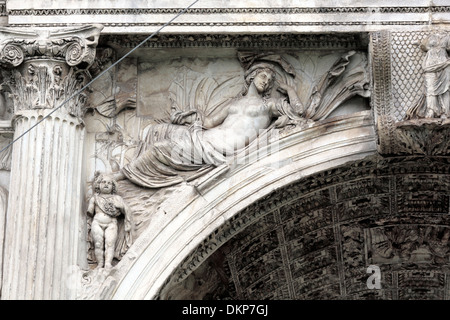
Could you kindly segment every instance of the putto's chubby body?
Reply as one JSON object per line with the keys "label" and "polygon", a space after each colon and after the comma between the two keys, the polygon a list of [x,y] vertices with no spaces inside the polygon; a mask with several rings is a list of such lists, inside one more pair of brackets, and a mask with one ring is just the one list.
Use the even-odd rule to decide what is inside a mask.
{"label": "putto's chubby body", "polygon": [[[127,206],[122,198],[116,194],[116,186],[115,181],[110,177],[105,175],[98,177],[97,182],[96,193],[90,199],[88,204],[87,213],[93,216],[91,227],[91,233],[94,243],[94,251],[97,262],[97,268],[104,268],[108,269],[112,268],[112,262],[115,255],[116,243],[118,236],[118,222],[117,218],[121,215],[125,215],[125,231],[130,232],[130,221]],[[131,245],[131,239],[127,243]]]}

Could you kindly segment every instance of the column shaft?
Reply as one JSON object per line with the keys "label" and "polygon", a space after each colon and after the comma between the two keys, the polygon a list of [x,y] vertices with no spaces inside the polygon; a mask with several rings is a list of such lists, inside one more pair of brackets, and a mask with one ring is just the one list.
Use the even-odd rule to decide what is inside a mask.
{"label": "column shaft", "polygon": [[[53,114],[27,133],[23,138],[17,141],[13,151],[10,194],[6,227],[5,252],[2,299],[68,299],[76,297],[70,284],[64,281],[68,276],[72,266],[78,265],[80,239],[85,238],[80,233],[85,222],[82,217],[82,192],[81,177],[84,131],[83,125],[74,117]],[[49,112],[24,111],[15,123],[17,137],[30,128]]]}
{"label": "column shaft", "polygon": [[0,29],[0,57],[2,90],[8,93],[7,98],[12,100],[14,107],[13,127],[15,140],[12,153],[11,178],[5,228],[1,294],[1,299],[76,299],[76,284],[71,283],[72,273],[87,264],[85,240],[86,221],[83,207],[84,199],[82,191],[82,170],[84,130],[83,117],[86,110],[86,93],[79,92],[90,76],[88,69],[94,62],[97,44],[102,26],[88,25],[72,29],[44,30],[27,30],[7,28]]}

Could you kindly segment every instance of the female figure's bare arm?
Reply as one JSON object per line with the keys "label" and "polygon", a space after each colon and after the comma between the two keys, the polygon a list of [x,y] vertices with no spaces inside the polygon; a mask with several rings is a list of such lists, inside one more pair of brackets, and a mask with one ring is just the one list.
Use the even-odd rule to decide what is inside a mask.
{"label": "female figure's bare arm", "polygon": [[185,124],[191,124],[196,121],[201,120],[204,128],[209,129],[217,126],[221,124],[225,119],[228,115],[228,106],[224,106],[220,111],[214,113],[214,115],[201,117],[203,116],[195,110],[183,111],[177,111],[171,115],[171,122],[174,124],[184,125]]}
{"label": "female figure's bare arm", "polygon": [[211,116],[205,116],[203,120],[203,127],[207,129],[210,129],[215,127],[219,125],[226,119],[228,115],[228,111],[229,107],[225,106],[217,113]]}
{"label": "female figure's bare arm", "polygon": [[[304,111],[304,107],[297,95],[296,90],[292,87],[284,83],[279,83],[279,85],[278,90],[283,93],[287,95],[289,99],[289,103],[294,111],[299,115],[302,115]],[[273,110],[274,114],[278,113],[278,111],[277,110]]]}

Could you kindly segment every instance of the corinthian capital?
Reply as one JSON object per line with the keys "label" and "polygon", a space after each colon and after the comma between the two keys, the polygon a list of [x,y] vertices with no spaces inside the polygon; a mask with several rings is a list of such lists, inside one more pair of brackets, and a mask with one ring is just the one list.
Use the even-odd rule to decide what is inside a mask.
{"label": "corinthian capital", "polygon": [[0,28],[0,63],[9,67],[16,67],[26,60],[40,58],[49,58],[64,61],[71,67],[76,66],[83,68],[87,68],[93,63],[95,56],[95,52],[100,32],[104,28],[100,25],[90,25],[74,29],[42,30],[31,31],[11,28],[6,27]]}
{"label": "corinthian capital", "polygon": [[13,102],[15,116],[23,110],[46,109],[53,109],[64,103],[66,113],[81,119],[84,114],[87,97],[85,93],[76,94],[89,79],[90,75],[86,70],[94,63],[96,48],[102,27],[97,24],[74,29],[44,30],[31,31],[8,28],[0,28],[0,63],[3,67],[0,78],[0,93]]}

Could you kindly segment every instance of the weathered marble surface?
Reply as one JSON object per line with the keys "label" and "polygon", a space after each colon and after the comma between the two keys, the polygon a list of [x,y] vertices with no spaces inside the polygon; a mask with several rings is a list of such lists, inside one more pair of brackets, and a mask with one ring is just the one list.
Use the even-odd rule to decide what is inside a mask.
{"label": "weathered marble surface", "polygon": [[[86,26],[81,28],[45,32],[2,28],[0,32],[0,58],[2,66],[2,95],[13,102],[13,121],[14,137],[17,141],[12,148],[8,207],[2,227],[4,231],[2,245],[3,255],[9,258],[2,261],[2,299],[70,299],[75,297],[75,293],[66,280],[73,265],[87,266],[84,229],[87,225],[82,210],[82,182],[84,126],[82,118],[85,112],[85,95],[81,94],[59,108],[64,101],[80,89],[87,80],[86,70],[93,62],[101,26]],[[8,153],[3,150],[2,157]]]}
{"label": "weathered marble surface", "polygon": [[[159,199],[165,199],[158,207],[147,227],[118,265],[114,277],[121,280],[112,297],[119,299],[155,299],[158,291],[172,271],[174,266],[179,265],[187,254],[198,247],[200,239],[211,236],[214,230],[220,226],[229,224],[236,212],[240,211],[259,198],[264,197],[282,186],[327,168],[365,157],[376,152],[375,138],[370,114],[366,111],[350,116],[339,117],[333,120],[320,122],[308,129],[297,132],[291,132],[280,138],[276,147],[277,152],[258,157],[256,153],[248,155],[246,164],[225,170],[213,172],[197,184],[184,184],[166,191]],[[226,234],[222,240],[215,239],[207,244],[206,250],[196,262],[190,260],[188,264],[182,266],[175,278],[183,279],[228,238]],[[252,221],[252,216],[264,212],[255,210],[240,222],[241,228]],[[169,234],[177,235],[171,240],[166,240]]]}
{"label": "weathered marble surface", "polygon": [[[417,44],[438,32],[449,33],[450,9],[445,0],[416,0],[406,6],[388,1],[304,1],[300,4],[289,1],[201,1],[161,33],[115,67],[67,108],[68,114],[52,116],[43,129],[32,134],[14,150],[22,171],[8,153],[0,155],[0,186],[9,191],[9,215],[34,209],[30,201],[16,198],[21,193],[36,202],[44,219],[34,220],[37,214],[18,218],[15,229],[7,225],[6,271],[14,276],[3,278],[11,297],[17,294],[31,298],[32,274],[37,270],[37,280],[50,269],[33,269],[40,250],[25,242],[19,249],[30,252],[30,265],[14,268],[23,258],[16,250],[20,243],[16,230],[33,231],[33,222],[45,231],[46,211],[51,212],[55,193],[67,206],[57,208],[72,227],[65,234],[57,223],[49,225],[49,236],[62,246],[75,248],[64,261],[70,286],[59,270],[55,274],[55,289],[42,295],[56,298],[68,294],[72,298],[88,299],[133,298],[142,299],[191,297],[192,290],[218,298],[221,294],[207,278],[219,277],[235,288],[226,294],[235,298],[394,298],[423,297],[409,284],[415,281],[431,288],[432,297],[448,299],[447,269],[448,211],[447,187],[448,121],[432,115],[425,119],[407,119],[408,112],[427,91],[424,63],[427,54]],[[113,261],[111,269],[98,268],[88,249],[91,245],[85,212],[96,172],[116,173],[133,159],[153,124],[169,121],[172,106],[208,111],[237,95],[244,85],[244,71],[237,58],[237,52],[276,51],[293,67],[295,78],[278,71],[276,78],[293,87],[304,106],[318,104],[306,117],[313,122],[301,127],[291,122],[261,148],[246,153],[241,164],[229,163],[217,167],[200,178],[163,189],[145,189],[125,180],[118,182],[118,193],[132,209],[131,248]],[[10,91],[0,88],[0,147],[48,113],[64,95],[76,89],[91,76],[95,76],[188,5],[187,1],[11,1],[0,3],[0,22],[28,29],[7,39],[0,57],[13,73],[3,71],[3,78],[17,80]],[[67,63],[69,67],[57,68],[71,40],[45,41],[65,26],[83,26],[89,23],[103,23],[98,49]],[[361,286],[365,262],[389,267],[382,280],[390,286],[388,290],[368,295]],[[71,141],[50,153],[39,152],[53,140],[53,133]],[[73,172],[53,175],[43,165],[26,166],[28,158]],[[42,192],[34,187],[21,187],[17,177],[27,177],[43,186]],[[267,262],[250,272],[251,257]],[[206,290],[191,284],[200,277],[210,285]],[[20,271],[31,276],[15,287]],[[379,153],[388,159],[375,157],[373,163],[365,158]],[[45,251],[50,258],[63,250],[59,246],[55,252]],[[77,66],[88,69],[83,80]],[[84,210],[82,215],[68,216],[68,212]],[[229,269],[221,269],[220,264],[226,260]],[[334,63],[344,60],[344,70]],[[416,274],[406,269],[411,266],[419,270]],[[256,246],[245,248],[251,238]],[[22,61],[21,50],[30,56]],[[427,267],[437,272],[427,276]],[[323,277],[310,270],[317,267]],[[206,264],[220,266],[212,271]],[[64,181],[73,183],[64,190]],[[58,129],[68,123],[68,131]],[[38,61],[28,59],[35,53]],[[383,176],[372,175],[380,169]],[[46,287],[38,281],[36,288]]]}
{"label": "weathered marble surface", "polygon": [[[202,0],[195,4],[192,9],[165,29],[165,33],[239,33],[330,32],[362,32],[384,30],[420,30],[427,29],[429,25],[438,25],[449,20],[449,12],[447,1],[416,0],[405,5],[399,2],[383,0],[376,1],[362,0],[354,1],[348,0],[344,1],[326,0],[316,1],[310,0],[299,3],[294,1],[236,1]],[[104,24],[106,33],[126,34],[131,33],[150,33],[155,31],[172,18],[182,9],[195,1],[174,1],[160,0],[156,1],[140,0],[119,1],[106,0],[86,1],[59,1],[29,0],[23,1],[14,0],[6,2],[9,14],[8,21],[10,25],[23,26],[55,27],[94,23]]]}
{"label": "weathered marble surface", "polygon": [[[239,213],[216,230],[195,249],[179,266],[158,294],[159,299],[218,299],[223,300],[244,299],[342,299],[346,300],[373,299],[396,300],[448,300],[450,295],[448,275],[450,269],[449,258],[449,175],[448,158],[421,156],[388,158],[373,156],[341,167],[314,174],[273,192]],[[380,267],[380,288],[372,289],[367,286],[369,264]],[[193,272],[187,276],[190,266]]]}

